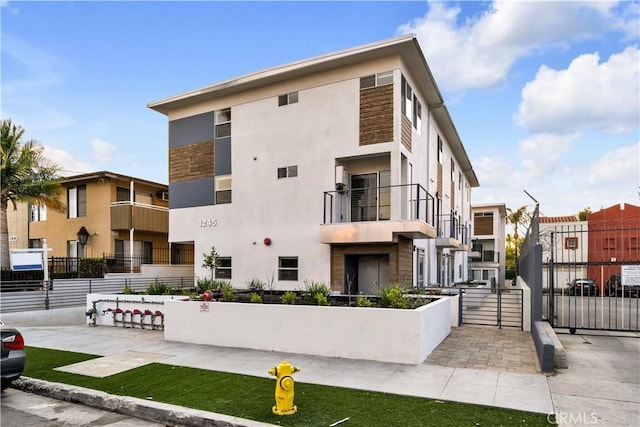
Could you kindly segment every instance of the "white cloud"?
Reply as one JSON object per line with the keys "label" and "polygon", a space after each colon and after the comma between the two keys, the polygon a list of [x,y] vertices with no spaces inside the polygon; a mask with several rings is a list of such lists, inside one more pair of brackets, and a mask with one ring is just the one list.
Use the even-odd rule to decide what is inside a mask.
{"label": "white cloud", "polygon": [[522,101],[514,120],[529,131],[540,132],[566,132],[584,128],[597,129],[612,133],[619,133],[637,129],[640,115],[640,53],[636,47],[628,47],[623,52],[611,55],[607,62],[600,63],[598,54],[585,54],[574,59],[566,70],[559,71],[543,66],[539,70],[534,80],[526,85],[522,91]]}
{"label": "white cloud", "polygon": [[91,140],[92,155],[93,159],[99,162],[110,162],[114,157],[117,152],[117,147],[114,145],[102,140],[96,139]]}
{"label": "white cloud", "polygon": [[451,92],[477,87],[489,87],[503,80],[515,62],[535,50],[549,46],[563,46],[569,41],[602,37],[602,34],[610,30],[623,30],[638,17],[629,12],[618,16],[614,14],[616,2],[569,1],[547,2],[519,2],[502,0],[493,2],[490,8],[479,16],[459,22],[460,7],[456,6],[448,7],[442,2],[430,2],[427,14],[398,28],[400,34],[415,33],[419,39],[427,60],[440,87]]}
{"label": "white cloud", "polygon": [[44,145],[45,148],[43,154],[46,158],[57,164],[63,168],[62,174],[66,176],[81,173],[89,172],[95,169],[83,161],[77,160],[66,151],[48,146]]}
{"label": "white cloud", "polygon": [[548,134],[538,134],[520,143],[520,152],[522,163],[526,176],[533,179],[551,175],[556,173],[559,162],[563,153],[569,150],[573,143],[581,136],[577,134],[566,135]]}
{"label": "white cloud", "polygon": [[608,153],[600,159],[593,163],[590,168],[589,179],[589,183],[601,185],[612,184],[618,184],[621,186],[631,186],[637,189],[640,185],[640,142],[634,145],[622,147]]}

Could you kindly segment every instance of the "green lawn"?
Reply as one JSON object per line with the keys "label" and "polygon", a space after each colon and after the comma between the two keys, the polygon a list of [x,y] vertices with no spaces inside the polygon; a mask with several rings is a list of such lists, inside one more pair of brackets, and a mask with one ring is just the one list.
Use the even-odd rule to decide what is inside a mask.
{"label": "green lawn", "polygon": [[203,410],[236,416],[284,426],[325,426],[348,417],[349,421],[340,425],[345,427],[398,426],[549,426],[546,415],[483,406],[440,401],[334,387],[299,383],[295,387],[295,401],[299,411],[293,415],[281,417],[270,413],[274,402],[275,381],[271,379],[154,363],[105,378],[96,378],[55,371],[54,368],[91,359],[99,356],[30,347],[26,347],[28,361],[24,376],[85,387],[119,395],[125,395]]}

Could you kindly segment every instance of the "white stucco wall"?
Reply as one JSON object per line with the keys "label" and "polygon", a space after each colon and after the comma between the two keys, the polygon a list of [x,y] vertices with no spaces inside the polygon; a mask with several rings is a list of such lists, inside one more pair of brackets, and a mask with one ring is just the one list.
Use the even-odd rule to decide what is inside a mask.
{"label": "white stucco wall", "polygon": [[449,333],[451,326],[451,298],[444,298],[415,310],[368,308],[307,306],[303,305],[249,304],[221,302],[165,302],[165,340],[211,345],[297,353],[411,364],[422,363]]}

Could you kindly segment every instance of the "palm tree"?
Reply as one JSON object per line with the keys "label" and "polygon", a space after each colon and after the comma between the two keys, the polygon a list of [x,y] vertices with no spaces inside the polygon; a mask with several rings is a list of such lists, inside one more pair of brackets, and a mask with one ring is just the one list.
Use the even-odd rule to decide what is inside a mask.
{"label": "palm tree", "polygon": [[513,226],[514,230],[513,238],[515,246],[515,263],[516,275],[518,271],[518,260],[519,238],[518,229],[519,225],[526,223],[524,218],[523,218],[526,213],[528,217],[527,208],[528,206],[524,205],[514,211],[510,208],[506,208],[508,212],[507,221]]}
{"label": "palm tree", "polygon": [[25,132],[23,128],[12,123],[10,119],[1,121],[0,181],[1,185],[0,196],[0,268],[8,268],[10,264],[8,234],[7,211],[10,201],[15,211],[18,202],[42,204],[57,211],[63,211],[66,205],[58,198],[62,192],[59,173],[62,167],[44,158],[43,153],[44,147],[36,141],[31,140],[23,143],[21,139]]}

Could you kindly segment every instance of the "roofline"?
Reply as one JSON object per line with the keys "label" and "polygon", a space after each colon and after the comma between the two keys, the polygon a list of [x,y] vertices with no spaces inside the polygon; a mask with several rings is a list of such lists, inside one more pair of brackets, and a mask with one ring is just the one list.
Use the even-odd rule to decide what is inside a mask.
{"label": "roofline", "polygon": [[477,208],[479,209],[482,208],[498,208],[499,212],[506,217],[507,213],[506,204],[502,203],[487,203],[485,204],[473,204],[471,205],[471,209],[473,210]]}
{"label": "roofline", "polygon": [[305,74],[307,72],[320,71],[329,67],[336,61],[343,60],[347,63],[354,62],[356,57],[387,49],[392,53],[399,54],[405,63],[409,67],[413,52],[403,51],[402,45],[412,44],[419,58],[420,65],[413,62],[413,66],[422,66],[428,77],[429,83],[427,88],[435,93],[436,101],[425,99],[428,112],[432,113],[440,123],[441,128],[449,143],[462,171],[472,187],[479,187],[479,182],[464,146],[428,64],[415,34],[407,34],[392,38],[341,50],[257,71],[234,78],[148,103],[147,107],[166,115],[173,109],[181,106],[199,102],[214,97],[250,89],[266,84],[282,81],[289,77]]}
{"label": "roofline", "polygon": [[60,180],[61,184],[71,183],[83,181],[87,181],[95,179],[106,178],[118,180],[130,181],[133,180],[134,182],[158,187],[168,187],[168,185],[140,178],[134,177],[128,175],[120,174],[108,171],[99,171],[63,177],[61,181]]}

